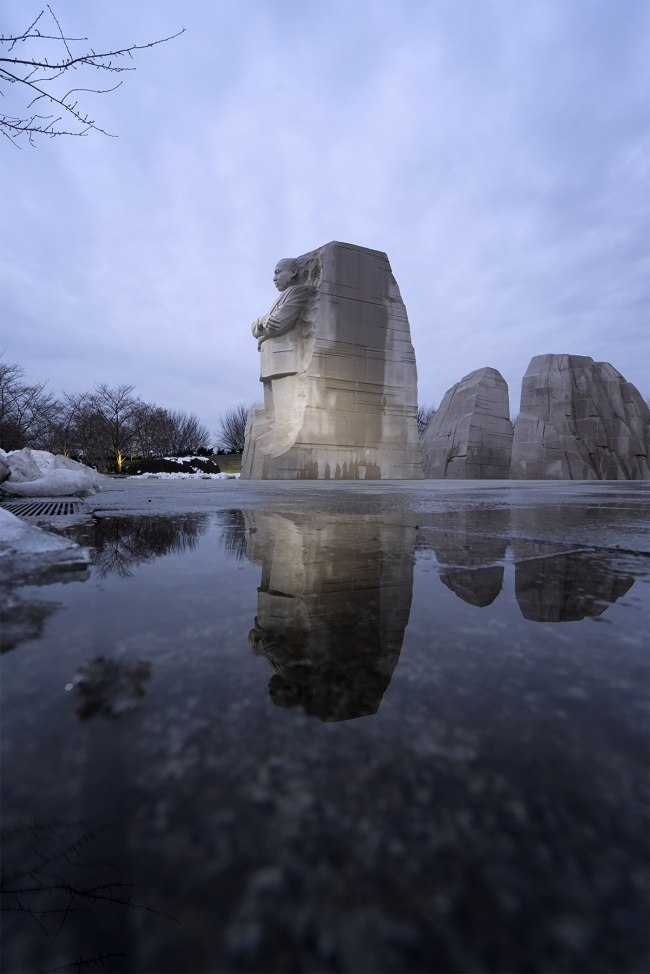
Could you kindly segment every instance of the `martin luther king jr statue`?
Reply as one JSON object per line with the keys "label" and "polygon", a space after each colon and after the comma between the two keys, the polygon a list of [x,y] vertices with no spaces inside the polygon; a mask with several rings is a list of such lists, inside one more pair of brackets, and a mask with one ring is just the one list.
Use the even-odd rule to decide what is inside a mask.
{"label": "martin luther king jr statue", "polygon": [[279,260],[272,278],[280,294],[267,314],[255,320],[251,328],[260,353],[260,377],[264,390],[264,404],[249,411],[241,476],[245,479],[422,479],[421,458],[416,422],[417,402],[417,374],[407,315],[385,253],[342,243],[334,242],[300,257]]}

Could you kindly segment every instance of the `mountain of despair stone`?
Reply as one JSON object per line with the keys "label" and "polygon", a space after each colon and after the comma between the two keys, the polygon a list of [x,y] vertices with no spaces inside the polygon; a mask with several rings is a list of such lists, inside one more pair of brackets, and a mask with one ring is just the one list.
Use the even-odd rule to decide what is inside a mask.
{"label": "mountain of despair stone", "polygon": [[635,387],[608,363],[596,362],[589,356],[546,354],[533,357],[523,380],[520,409],[515,428],[510,475],[512,479],[637,480],[650,479],[650,410]]}
{"label": "mountain of despair stone", "polygon": [[509,479],[512,437],[507,383],[495,368],[485,367],[472,372],[446,392],[441,404],[432,417],[422,437],[424,477],[428,479]]}

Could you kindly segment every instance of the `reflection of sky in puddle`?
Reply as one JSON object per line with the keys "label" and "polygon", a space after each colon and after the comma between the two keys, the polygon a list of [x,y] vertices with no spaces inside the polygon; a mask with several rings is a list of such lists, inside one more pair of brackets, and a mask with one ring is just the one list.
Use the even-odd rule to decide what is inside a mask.
{"label": "reflection of sky in puddle", "polygon": [[[519,969],[541,955],[541,969],[579,969],[592,948],[608,969],[624,969],[618,947],[629,920],[641,832],[629,816],[646,763],[645,684],[648,577],[642,557],[604,551],[572,550],[532,540],[531,526],[505,511],[471,523],[466,515],[364,518],[229,511],[213,516],[106,518],[77,530],[76,539],[95,548],[94,568],[84,583],[20,589],[21,599],[56,603],[3,659],[4,803],[6,821],[116,822],[117,837],[101,839],[98,857],[136,873],[139,901],[184,921],[182,936],[156,915],[135,918],[122,970],[290,970],[292,943],[305,969],[433,970],[432,949],[444,970],[490,969],[485,957],[500,957],[501,969]],[[52,967],[96,950],[95,929],[70,916],[55,946],[44,948],[12,918],[8,963]],[[504,944],[551,899],[559,919],[514,956]],[[473,949],[454,940],[468,926],[478,939]],[[205,933],[217,938],[219,963],[213,967]],[[598,881],[607,887],[610,905],[592,893]],[[616,849],[617,860],[593,864],[607,848]],[[402,931],[392,939],[384,930],[387,916]],[[356,919],[354,936],[345,925],[349,903]],[[577,879],[571,861],[596,872]]]}
{"label": "reflection of sky in puddle", "polygon": [[[479,608],[491,605],[502,590],[506,555],[515,562],[514,593],[523,618],[538,622],[564,622],[599,616],[633,585],[633,575],[621,566],[586,551],[558,551],[557,547],[517,539],[510,547],[506,537],[488,538],[458,531],[417,528],[399,521],[356,520],[339,517],[319,518],[244,512],[245,554],[262,567],[255,624],[248,637],[252,647],[267,658],[276,672],[268,689],[278,706],[303,705],[307,712],[325,719],[343,719],[375,713],[397,663],[410,614],[416,541],[420,555],[435,555],[441,582],[466,603]],[[436,619],[436,629],[445,628],[444,618]],[[496,619],[507,608],[496,606]],[[433,600],[442,593],[429,593]]]}
{"label": "reflection of sky in puddle", "polygon": [[[170,653],[181,652],[180,641],[196,631],[213,637],[226,632],[231,646],[245,643],[273,668],[268,694],[278,707],[298,706],[323,720],[342,720],[376,713],[400,657],[405,633],[429,633],[433,646],[444,632],[447,639],[486,646],[493,628],[515,645],[525,632],[524,643],[545,645],[552,633],[530,631],[522,622],[559,623],[601,619],[610,607],[630,591],[644,561],[634,556],[578,549],[510,536],[510,511],[446,514],[443,526],[424,514],[416,526],[400,518],[361,518],[339,515],[304,515],[232,510],[216,515],[106,518],[70,529],[76,540],[93,548],[93,582],[82,588],[50,586],[78,617],[80,625],[94,623],[87,643],[102,660],[93,673],[88,667],[72,686],[98,695],[116,643],[134,648],[162,640]],[[33,609],[22,631],[25,639],[35,639],[56,606],[35,596],[20,601]],[[255,599],[255,613],[238,632],[233,609],[250,603]],[[255,597],[250,577],[260,567]],[[109,696],[115,692],[116,673],[107,683]],[[573,632],[570,637],[579,647],[584,637]],[[63,615],[57,625],[68,629],[69,618]],[[625,627],[626,616],[617,616],[616,623]],[[94,592],[90,605],[85,590]]]}

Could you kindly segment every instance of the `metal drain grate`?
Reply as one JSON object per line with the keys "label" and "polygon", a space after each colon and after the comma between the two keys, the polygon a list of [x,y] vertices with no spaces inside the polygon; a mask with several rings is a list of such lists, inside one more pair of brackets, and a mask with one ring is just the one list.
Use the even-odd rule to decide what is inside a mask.
{"label": "metal drain grate", "polygon": [[85,506],[82,502],[73,500],[51,501],[20,500],[2,503],[2,507],[18,517],[38,517],[60,515],[72,515],[85,512]]}

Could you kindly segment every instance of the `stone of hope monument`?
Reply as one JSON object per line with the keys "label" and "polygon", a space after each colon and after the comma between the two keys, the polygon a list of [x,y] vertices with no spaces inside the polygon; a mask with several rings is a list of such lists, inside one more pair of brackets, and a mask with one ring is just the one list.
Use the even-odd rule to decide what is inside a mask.
{"label": "stone of hope monument", "polygon": [[264,404],[251,410],[247,421],[241,478],[251,479],[422,479],[421,454],[417,430],[417,372],[406,310],[385,253],[344,243],[332,242],[303,256],[279,260],[273,278],[280,295],[267,313],[255,321],[251,328],[260,353],[260,376],[264,390]]}

